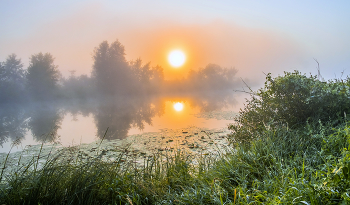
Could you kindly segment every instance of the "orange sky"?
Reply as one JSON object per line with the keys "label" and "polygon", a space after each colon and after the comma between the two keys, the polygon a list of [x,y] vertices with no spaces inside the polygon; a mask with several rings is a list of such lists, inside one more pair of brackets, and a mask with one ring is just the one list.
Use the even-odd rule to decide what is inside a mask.
{"label": "orange sky", "polygon": [[[214,63],[224,67],[234,67],[239,70],[237,75],[244,78],[259,78],[264,79],[262,72],[272,72],[278,70],[293,70],[301,67],[304,62],[303,53],[297,43],[279,34],[258,29],[253,29],[226,23],[220,20],[212,21],[211,23],[186,25],[173,22],[157,22],[147,27],[127,27],[123,29],[111,27],[101,35],[101,31],[94,32],[88,31],[82,36],[78,36],[77,31],[80,35],[91,25],[84,23],[86,18],[81,17],[72,19],[68,18],[59,20],[39,29],[41,31],[32,36],[11,45],[18,48],[19,52],[14,52],[26,61],[28,56],[22,57],[21,53],[50,52],[56,59],[55,61],[63,75],[67,76],[71,70],[76,70],[78,74],[90,74],[93,62],[92,57],[93,49],[105,40],[112,42],[118,39],[125,47],[127,60],[142,59],[144,63],[151,62],[152,66],[160,65],[164,70],[166,79],[171,79],[184,77],[190,69],[197,69],[210,63]],[[173,49],[182,49],[186,54],[186,62],[182,67],[175,69],[170,66],[167,60],[167,55]]]}
{"label": "orange sky", "polygon": [[[168,25],[161,25],[155,28],[142,28],[142,30],[135,29],[121,34],[119,39],[125,46],[128,58],[133,59],[140,57],[144,62],[151,61],[152,65],[161,65],[164,69],[166,78],[171,78],[184,76],[190,69],[196,69],[200,67],[204,67],[210,63],[218,64],[224,67],[234,67],[239,70],[239,75],[246,77],[257,77],[252,71],[260,67],[261,71],[268,72],[279,67],[287,68],[296,61],[302,63],[302,52],[294,42],[287,38],[282,37],[275,34],[256,29],[250,29],[234,25],[229,25],[221,21],[215,21],[205,25],[188,25],[188,26],[172,24]],[[177,69],[172,68],[167,61],[167,55],[173,49],[181,49],[187,54],[187,60],[185,65]],[[109,39],[114,39],[110,35]]]}
{"label": "orange sky", "polygon": [[[76,70],[76,74],[91,74],[93,49],[105,40],[111,42],[117,39],[125,46],[128,61],[139,57],[146,63],[150,61],[153,66],[158,65],[163,67],[167,79],[184,77],[188,70],[203,67],[210,63],[214,63],[226,67],[235,67],[239,71],[237,76],[253,80],[264,81],[264,73],[270,72],[281,74],[285,71],[301,70],[306,73],[315,71],[315,63],[312,58],[318,59],[323,67],[330,65],[336,66],[338,61],[342,66],[336,69],[345,69],[348,57],[347,28],[343,24],[346,11],[332,5],[316,4],[317,9],[312,9],[303,3],[258,3],[259,7],[243,2],[226,1],[214,3],[210,1],[198,1],[182,3],[151,1],[146,2],[140,1],[121,2],[109,1],[61,1],[56,3],[50,2],[21,2],[16,0],[12,3],[4,3],[0,13],[0,20],[9,19],[2,22],[3,31],[0,40],[0,60],[4,60],[10,53],[16,53],[23,61],[27,68],[30,55],[40,52],[49,52],[56,58],[55,62],[64,76],[69,76],[69,71]],[[181,69],[171,69],[166,59],[168,52],[172,49],[182,49],[186,52],[188,61]],[[326,28],[333,25],[333,29]]]}

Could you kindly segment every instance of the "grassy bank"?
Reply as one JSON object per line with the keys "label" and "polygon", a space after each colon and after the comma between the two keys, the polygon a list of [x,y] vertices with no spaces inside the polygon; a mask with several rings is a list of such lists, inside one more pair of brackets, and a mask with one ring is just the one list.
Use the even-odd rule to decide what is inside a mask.
{"label": "grassy bank", "polygon": [[284,74],[285,76],[274,78],[267,76],[267,82],[265,87],[256,92],[252,92],[252,97],[236,119],[236,123],[230,127],[233,133],[228,136],[234,149],[225,151],[218,157],[207,155],[193,156],[179,151],[156,153],[151,157],[145,158],[142,167],[125,160],[127,152],[119,154],[114,162],[103,161],[101,152],[88,161],[84,160],[73,150],[69,156],[59,153],[48,157],[46,163],[40,167],[36,158],[10,175],[1,178],[0,199],[2,204],[283,204],[350,204],[350,124],[346,115],[349,110],[349,80],[324,82],[314,77],[307,77],[296,72]]}

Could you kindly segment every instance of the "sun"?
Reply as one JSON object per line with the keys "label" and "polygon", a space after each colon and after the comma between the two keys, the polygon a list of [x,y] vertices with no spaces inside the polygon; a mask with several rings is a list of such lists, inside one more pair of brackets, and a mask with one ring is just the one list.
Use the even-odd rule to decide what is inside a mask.
{"label": "sun", "polygon": [[178,112],[183,110],[183,104],[179,102],[178,102],[173,105],[175,106],[173,106],[176,111],[178,111]]}
{"label": "sun", "polygon": [[175,67],[176,68],[181,66],[185,63],[186,59],[186,57],[183,51],[179,50],[174,50],[170,52],[168,56],[168,60],[171,66]]}

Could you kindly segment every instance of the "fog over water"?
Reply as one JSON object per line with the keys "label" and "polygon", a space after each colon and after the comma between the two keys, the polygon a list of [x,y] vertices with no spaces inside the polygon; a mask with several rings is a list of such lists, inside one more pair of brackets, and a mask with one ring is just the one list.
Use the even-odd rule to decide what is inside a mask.
{"label": "fog over water", "polygon": [[[21,142],[30,131],[35,143],[59,141],[59,132],[62,128],[62,122],[67,115],[87,117],[93,117],[93,123],[96,127],[96,133],[90,133],[100,139],[121,139],[126,138],[131,129],[145,130],[145,126],[153,125],[153,119],[162,117],[170,114],[169,107],[173,103],[179,102],[187,106],[176,115],[175,111],[170,117],[176,118],[179,113],[192,113],[216,111],[224,109],[231,109],[236,103],[236,96],[234,90],[242,88],[242,80],[236,77],[237,70],[233,68],[224,68],[215,64],[209,64],[205,67],[190,70],[186,78],[165,81],[162,67],[144,63],[139,59],[128,61],[125,57],[125,50],[122,44],[117,40],[111,43],[105,41],[98,45],[93,52],[94,63],[91,76],[84,75],[76,76],[73,70],[70,77],[66,78],[62,77],[52,55],[48,53],[39,53],[31,56],[28,68],[24,67],[19,57],[14,54],[9,55],[7,59],[0,64],[0,92],[1,96],[0,123],[0,145],[7,144],[14,141]],[[186,126],[190,126],[195,124],[192,119]],[[85,126],[93,126],[91,123]],[[169,127],[174,126],[169,123]]]}
{"label": "fog over water", "polygon": [[[349,75],[350,53],[349,1],[334,2],[328,1],[263,1],[259,2],[241,1],[212,1],[206,0],[182,1],[107,1],[77,1],[73,0],[49,1],[27,1],[13,0],[0,2],[0,19],[1,25],[0,46],[0,146],[0,152],[7,150],[16,139],[24,145],[39,143],[44,141],[81,142],[87,143],[99,138],[120,139],[139,132],[151,132],[166,128],[193,126],[213,127],[222,126],[231,121],[197,118],[198,113],[226,110],[238,111],[244,101],[243,93],[233,91],[246,89],[245,83],[255,90],[262,88],[267,73],[272,73],[273,77],[297,70],[303,73],[318,73],[318,65],[314,59],[319,62],[321,74],[326,80]],[[174,68],[168,61],[169,52],[180,49],[186,55],[186,61],[180,68]],[[182,103],[183,110],[177,112],[173,107],[175,103]]]}

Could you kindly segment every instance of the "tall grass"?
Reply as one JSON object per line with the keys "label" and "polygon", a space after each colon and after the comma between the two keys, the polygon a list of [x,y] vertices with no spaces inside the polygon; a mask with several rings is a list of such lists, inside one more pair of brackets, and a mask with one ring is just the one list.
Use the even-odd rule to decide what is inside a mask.
{"label": "tall grass", "polygon": [[343,119],[340,114],[349,111],[350,77],[345,83],[341,81],[321,82],[314,75],[308,78],[297,72],[273,79],[269,74],[264,89],[260,89],[236,119],[237,124],[229,126],[233,132],[228,136],[231,141],[233,149],[224,151],[218,150],[218,155],[204,155],[195,156],[179,151],[172,153],[168,151],[155,153],[150,157],[145,157],[142,165],[134,163],[135,159],[129,155],[127,149],[123,152],[116,152],[114,161],[103,160],[103,150],[87,160],[79,154],[79,150],[71,148],[46,157],[45,163],[41,165],[39,159],[43,157],[40,154],[26,165],[20,166],[10,174],[5,170],[8,157],[2,166],[0,181],[0,203],[6,204],[206,204],[350,204],[350,127],[345,113]]}
{"label": "tall grass", "polygon": [[17,171],[1,182],[0,202],[5,204],[174,204],[324,204],[350,203],[349,193],[350,189],[350,154],[348,150],[350,142],[350,127],[345,123],[335,129],[325,126],[320,123],[316,125],[308,125],[304,129],[292,130],[282,127],[266,131],[263,138],[253,141],[250,145],[242,144],[235,144],[235,149],[226,151],[218,158],[214,158],[209,155],[193,156],[179,151],[173,154],[166,154],[156,153],[151,157],[145,158],[141,166],[133,163],[131,158],[125,152],[118,154],[115,161],[109,162],[102,160],[102,153],[98,153],[90,160],[85,160],[73,150],[67,156],[67,150],[51,156],[42,167],[39,167],[37,158],[24,167],[20,167]]}

